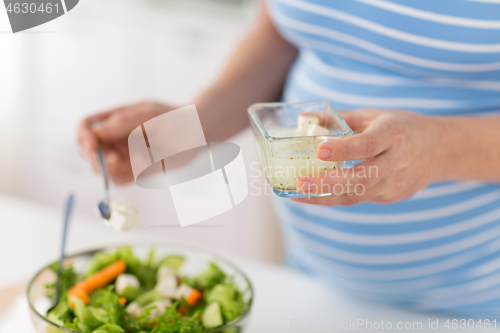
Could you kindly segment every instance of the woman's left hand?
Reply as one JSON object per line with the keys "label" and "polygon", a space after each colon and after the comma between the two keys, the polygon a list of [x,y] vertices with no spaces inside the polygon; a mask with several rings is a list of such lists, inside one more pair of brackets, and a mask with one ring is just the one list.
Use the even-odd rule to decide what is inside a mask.
{"label": "woman's left hand", "polygon": [[392,203],[409,197],[432,182],[437,181],[445,170],[445,148],[442,139],[445,126],[443,118],[422,115],[406,111],[363,109],[341,112],[342,116],[353,130],[359,134],[344,139],[325,142],[319,145],[316,154],[319,159],[326,161],[337,161],[364,160],[350,169],[338,169],[323,174],[302,176],[297,181],[297,189],[304,194],[333,193],[331,196],[299,198],[293,200],[305,203],[329,206],[349,206],[365,202],[382,203]]}

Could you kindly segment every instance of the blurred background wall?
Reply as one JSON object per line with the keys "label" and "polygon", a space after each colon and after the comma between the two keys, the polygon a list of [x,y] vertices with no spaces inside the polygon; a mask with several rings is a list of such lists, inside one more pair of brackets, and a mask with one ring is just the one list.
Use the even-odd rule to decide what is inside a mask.
{"label": "blurred background wall", "polygon": [[[256,15],[257,3],[251,0],[82,0],[75,9],[57,20],[21,33],[11,34],[6,12],[0,9],[0,191],[6,193],[60,208],[64,195],[71,190],[77,194],[77,212],[97,219],[96,204],[103,195],[102,181],[78,152],[75,136],[77,123],[85,115],[119,105],[146,100],[156,100],[184,106],[213,80],[241,38],[251,26]],[[113,188],[114,197],[127,197],[136,204],[142,213],[141,228],[165,235],[165,239],[175,239],[214,249],[269,261],[279,261],[281,257],[280,239],[268,194],[255,195],[257,190],[235,209],[190,228],[176,228],[177,219],[169,193],[165,191],[147,191],[132,185]],[[247,131],[231,139],[242,147],[249,176],[256,176],[250,165],[257,161],[251,134]],[[268,189],[261,178],[256,184],[263,190]]]}

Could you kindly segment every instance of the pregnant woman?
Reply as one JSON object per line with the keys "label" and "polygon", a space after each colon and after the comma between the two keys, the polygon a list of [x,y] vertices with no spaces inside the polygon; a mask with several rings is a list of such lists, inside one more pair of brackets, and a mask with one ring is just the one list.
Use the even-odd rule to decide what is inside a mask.
{"label": "pregnant woman", "polygon": [[[490,317],[500,315],[500,163],[500,2],[492,0],[268,0],[264,4],[257,24],[236,51],[218,79],[195,100],[208,141],[222,141],[248,126],[247,106],[256,102],[326,100],[339,110],[357,135],[344,140],[322,143],[316,153],[320,159],[331,161],[362,160],[355,168],[377,166],[378,173],[368,178],[351,173],[334,178],[327,175],[301,177],[296,184],[302,192],[327,190],[336,184],[361,184],[366,189],[362,195],[350,193],[307,199],[275,199],[275,205],[284,233],[288,263],[331,282],[352,293],[425,311],[451,312]],[[97,141],[104,146],[112,178],[117,184],[133,181],[127,150],[127,135],[143,122],[178,106],[144,102],[94,115],[83,120],[79,129],[79,141],[83,152],[94,161]]]}

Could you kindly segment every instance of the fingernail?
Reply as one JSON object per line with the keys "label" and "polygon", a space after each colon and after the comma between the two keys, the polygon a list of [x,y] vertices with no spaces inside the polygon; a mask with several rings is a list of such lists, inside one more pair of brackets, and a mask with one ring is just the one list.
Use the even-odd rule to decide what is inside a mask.
{"label": "fingernail", "polygon": [[94,130],[98,130],[98,131],[103,129],[105,125],[101,122],[93,122],[91,125],[91,129]]}
{"label": "fingernail", "polygon": [[326,159],[331,157],[333,156],[333,152],[329,149],[325,148],[320,148],[318,152],[318,158],[322,159]]}

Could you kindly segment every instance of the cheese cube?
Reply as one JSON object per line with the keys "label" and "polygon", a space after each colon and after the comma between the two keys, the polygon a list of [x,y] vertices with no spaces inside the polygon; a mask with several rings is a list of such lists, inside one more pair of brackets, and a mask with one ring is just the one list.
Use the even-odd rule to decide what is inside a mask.
{"label": "cheese cube", "polygon": [[137,277],[133,275],[129,274],[120,274],[117,278],[115,284],[116,293],[121,296],[123,296],[124,295],[126,290],[129,289],[136,289],[140,287],[140,283]]}
{"label": "cheese cube", "polygon": [[157,273],[157,280],[160,281],[166,278],[173,276],[175,276],[175,272],[168,266],[164,264],[160,266]]}
{"label": "cheese cube", "polygon": [[174,298],[178,300],[180,300],[183,296],[185,300],[186,299],[191,295],[194,290],[194,289],[189,286],[185,284],[181,284],[177,289],[175,292]]}
{"label": "cheese cube", "polygon": [[140,216],[138,210],[134,207],[132,203],[125,199],[117,199],[111,201],[109,206],[110,210],[110,217],[108,221],[111,227],[118,231],[124,231],[136,226]]}
{"label": "cheese cube", "polygon": [[145,306],[144,308],[146,309],[151,307],[156,306],[155,308],[151,309],[150,314],[149,312],[148,318],[153,319],[159,317],[165,313],[165,308],[171,306],[172,304],[170,300],[166,299],[167,300],[162,300],[154,302]]}
{"label": "cheese cube", "polygon": [[312,125],[319,125],[319,118],[314,116],[311,116],[299,115],[297,119],[297,129],[300,135],[306,135],[308,128]]}
{"label": "cheese cube", "polygon": [[327,135],[330,134],[330,130],[324,127],[314,124],[310,126],[309,127],[306,133],[307,136]]}
{"label": "cheese cube", "polygon": [[142,310],[138,303],[134,302],[132,302],[126,307],[125,311],[131,315],[131,316],[136,317],[136,318],[141,316]]}
{"label": "cheese cube", "polygon": [[175,275],[172,275],[159,280],[155,288],[157,290],[162,294],[162,296],[170,298],[175,298],[176,294],[177,286],[177,279]]}

